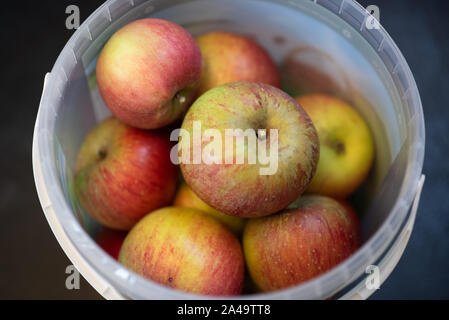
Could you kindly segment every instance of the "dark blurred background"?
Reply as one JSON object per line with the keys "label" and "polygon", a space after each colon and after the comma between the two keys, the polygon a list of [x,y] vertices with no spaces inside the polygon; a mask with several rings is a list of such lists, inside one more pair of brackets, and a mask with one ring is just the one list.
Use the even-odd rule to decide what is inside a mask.
{"label": "dark blurred background", "polygon": [[[3,151],[0,161],[0,298],[39,299],[101,299],[85,280],[81,281],[81,289],[69,291],[65,287],[66,267],[70,264],[52,233],[41,209],[35,189],[31,163],[32,135],[45,73],[50,71],[60,51],[73,33],[65,28],[66,7],[71,4],[79,5],[82,22],[101,4],[102,0],[69,1],[61,0],[48,0],[32,1],[25,0],[18,2],[3,4],[0,15],[0,61],[1,65],[0,92],[1,113],[0,120],[0,145]],[[446,126],[449,122],[449,23],[447,16],[449,1],[371,0],[359,1],[364,7],[373,4],[380,8],[380,20],[404,54],[414,75],[421,94],[426,124],[426,152],[424,171],[427,177],[414,230],[409,243],[398,266],[379,290],[373,295],[373,299],[449,299],[449,131]]]}

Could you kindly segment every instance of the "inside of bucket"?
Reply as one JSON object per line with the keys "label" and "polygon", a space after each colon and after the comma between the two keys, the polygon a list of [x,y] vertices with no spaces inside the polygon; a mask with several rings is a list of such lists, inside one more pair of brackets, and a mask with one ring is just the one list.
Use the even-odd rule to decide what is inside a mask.
{"label": "inside of bucket", "polygon": [[[363,241],[367,240],[382,224],[390,213],[402,184],[407,159],[406,154],[408,143],[404,107],[388,68],[371,45],[349,24],[338,18],[329,10],[311,1],[248,1],[232,0],[222,1],[195,0],[185,1],[113,2],[78,32],[78,36],[72,43],[72,52],[66,52],[72,62],[65,71],[68,80],[63,92],[63,99],[58,109],[56,135],[60,176],[67,199],[82,226],[92,235],[100,228],[82,209],[73,193],[73,171],[79,147],[91,128],[110,114],[103,102],[97,88],[95,74],[96,57],[107,40],[115,31],[130,21],[145,17],[157,17],[173,21],[183,26],[195,36],[209,31],[225,30],[250,36],[267,49],[280,68],[284,79],[283,89],[293,96],[309,92],[329,93],[343,98],[357,109],[368,123],[375,140],[375,162],[368,179],[351,199],[355,203],[362,221]],[[306,88],[300,86],[305,82],[309,84]]]}

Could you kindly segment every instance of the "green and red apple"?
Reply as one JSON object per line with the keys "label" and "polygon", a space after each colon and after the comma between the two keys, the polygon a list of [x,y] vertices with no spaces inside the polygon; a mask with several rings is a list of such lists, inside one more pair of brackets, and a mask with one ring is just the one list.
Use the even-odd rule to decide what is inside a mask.
{"label": "green and red apple", "polygon": [[175,193],[178,173],[178,169],[170,160],[170,152],[172,145],[166,133],[156,130],[150,131],[142,130],[128,126],[114,118],[108,118],[93,129],[88,135],[82,145],[77,160],[75,176],[75,192],[83,208],[96,220],[103,225],[113,229],[128,230],[141,218],[147,213],[156,209],[170,204]]}
{"label": "green and red apple", "polygon": [[246,223],[246,219],[240,218],[227,215],[213,208],[199,198],[187,184],[183,182],[178,189],[173,202],[174,206],[184,207],[198,209],[210,215],[215,218],[226,226],[237,235],[241,235],[244,227]]}
{"label": "green and red apple", "polygon": [[318,132],[320,143],[320,157],[316,173],[307,190],[308,193],[325,195],[337,198],[344,198],[353,193],[360,184],[364,181],[372,166],[374,155],[374,145],[371,133],[363,118],[355,109],[341,99],[327,95],[319,94],[300,96],[297,100],[306,111],[312,120]]}
{"label": "green and red apple", "polygon": [[348,210],[337,201],[323,196],[302,196],[278,215],[249,220],[245,228],[243,236],[243,245],[247,268],[257,286],[263,291],[272,291],[294,286],[311,279],[329,270],[343,261],[356,251],[359,246],[360,234],[358,219],[354,213]]}
{"label": "green and red apple", "polygon": [[[299,197],[309,184],[315,172],[319,156],[319,142],[317,133],[309,117],[300,104],[281,90],[267,84],[247,82],[237,82],[218,86],[208,91],[195,101],[184,118],[182,129],[190,135],[188,139],[180,138],[181,159],[188,153],[190,162],[181,160],[181,169],[185,180],[199,198],[217,210],[229,215],[248,218],[270,215],[282,209]],[[211,142],[204,140],[195,141],[195,128],[199,125],[202,138],[207,139],[209,128],[220,134],[219,139],[225,150],[221,155],[209,153],[205,151]],[[238,147],[237,138],[228,151],[226,138],[229,131],[237,132],[236,137],[243,138],[246,130],[255,132],[254,139],[244,139],[242,148]],[[271,155],[267,164],[259,157],[262,149]],[[195,161],[195,149],[203,150],[202,161]],[[250,141],[257,142],[257,154],[251,163],[250,155],[256,155],[256,145]]]}
{"label": "green and red apple", "polygon": [[280,75],[275,64],[267,51],[251,38],[233,33],[220,31],[205,34],[200,36],[196,39],[203,58],[203,72],[201,77],[199,93],[201,94],[214,87],[227,83],[240,81],[259,82],[266,83],[279,88],[281,84]]}
{"label": "green and red apple", "polygon": [[118,119],[131,126],[144,129],[152,129],[162,127],[171,123],[181,117],[196,97],[202,66],[201,53],[194,39],[186,30],[174,23],[159,19],[141,19],[133,22],[118,30],[108,41],[98,57],[96,72],[98,87],[105,104]]}
{"label": "green and red apple", "polygon": [[149,214],[139,221],[129,233],[125,240],[119,255],[119,261],[131,270],[151,280],[170,287],[196,294],[218,296],[232,296],[240,294],[244,277],[244,260],[240,243],[233,233],[215,219],[197,209],[174,207],[165,207]]}

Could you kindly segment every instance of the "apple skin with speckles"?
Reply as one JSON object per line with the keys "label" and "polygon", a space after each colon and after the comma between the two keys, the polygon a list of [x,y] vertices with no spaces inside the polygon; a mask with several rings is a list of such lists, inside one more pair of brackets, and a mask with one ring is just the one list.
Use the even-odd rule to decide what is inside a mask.
{"label": "apple skin with speckles", "polygon": [[280,75],[274,62],[266,50],[255,41],[249,37],[229,32],[219,31],[213,31],[195,38],[201,51],[203,59],[203,70],[200,83],[199,92],[201,94],[216,86],[232,82],[242,81],[257,82],[265,83],[279,88],[281,84]]}
{"label": "apple skin with speckles", "polygon": [[159,130],[142,130],[131,127],[111,117],[98,124],[88,135],[82,145],[78,156],[75,173],[75,192],[81,205],[96,221],[109,228],[119,230],[129,230],[141,218],[151,211],[170,204],[176,191],[178,168],[170,160],[170,152],[172,145],[166,132]]}
{"label": "apple skin with speckles", "polygon": [[360,243],[360,229],[358,219],[354,212],[335,200],[324,196],[302,196],[281,213],[273,216],[250,220],[246,225],[243,236],[243,245],[246,262],[250,275],[258,287],[263,291],[272,291],[294,286],[318,276],[336,266],[356,251]]}
{"label": "apple skin with speckles", "polygon": [[116,32],[108,41],[100,53],[96,66],[96,74],[99,91],[106,105],[117,118],[131,126],[144,129],[153,129],[165,126],[180,118],[196,97],[202,69],[202,62],[201,53],[193,37],[182,27],[172,22],[160,19],[151,18],[138,20],[128,24]]}
{"label": "apple skin with speckles", "polygon": [[360,114],[350,105],[341,99],[326,94],[309,94],[301,96],[296,99],[306,111],[312,120],[318,133],[320,141],[320,157],[316,173],[307,189],[306,193],[323,195],[335,198],[344,199],[355,191],[365,180],[373,164],[375,152],[374,141],[369,128]]}
{"label": "apple skin with speckles", "polygon": [[[252,218],[270,215],[283,209],[298,198],[308,186],[315,172],[319,157],[319,142],[318,135],[311,120],[299,103],[282,91],[268,84],[248,82],[235,82],[222,85],[209,90],[196,100],[187,113],[181,127],[193,138],[195,123],[201,123],[201,133],[204,137],[209,129],[218,130],[223,140],[222,144],[226,150],[216,162],[201,161],[199,164],[192,161],[188,163],[181,162],[180,167],[185,180],[199,198],[222,213],[243,218]],[[237,142],[233,146],[236,151],[229,155],[225,137],[228,130],[245,130],[266,130],[266,136],[256,140],[266,140],[266,148],[271,154],[271,144],[276,145],[270,134],[271,130],[277,133],[277,147],[276,164],[276,170],[266,175],[261,174],[261,169],[268,166],[257,159],[254,163],[249,163],[248,156],[249,151],[256,153],[246,138],[243,152],[236,149]],[[180,143],[181,151],[188,149],[191,158],[197,148],[203,149],[206,143],[181,139]],[[246,157],[243,163],[236,161],[237,152]]]}
{"label": "apple skin with speckles", "polygon": [[213,296],[234,296],[241,293],[244,276],[244,260],[240,243],[233,233],[215,219],[197,209],[174,207],[164,207],[149,214],[136,224],[127,236],[119,254],[119,261],[129,269],[149,279],[169,287],[195,294]]}

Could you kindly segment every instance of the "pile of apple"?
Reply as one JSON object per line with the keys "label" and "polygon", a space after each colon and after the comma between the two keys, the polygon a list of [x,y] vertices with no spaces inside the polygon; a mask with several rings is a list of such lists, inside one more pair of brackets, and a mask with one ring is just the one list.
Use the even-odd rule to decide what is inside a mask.
{"label": "pile of apple", "polygon": [[[79,152],[75,176],[75,191],[81,205],[92,217],[106,228],[98,238],[98,243],[127,268],[151,280],[180,290],[203,295],[226,296],[241,294],[245,283],[245,292],[272,291],[300,284],[329,270],[351,255],[361,243],[357,215],[345,199],[365,180],[373,161],[373,142],[369,129],[359,114],[343,100],[318,92],[293,98],[282,91],[279,71],[268,53],[251,38],[227,32],[213,32],[194,38],[183,28],[171,22],[158,19],[143,19],[128,24],[111,37],[99,55],[96,70],[98,88],[105,103],[114,116],[97,125],[87,136]],[[268,129],[277,129],[279,150],[276,173],[268,175],[260,175],[261,163],[206,162],[202,161],[175,165],[172,160],[174,142],[170,140],[170,133],[182,123],[181,128],[194,135],[194,121],[201,121],[202,130],[215,129],[223,133],[227,129],[267,129],[256,138],[274,144]]]}

